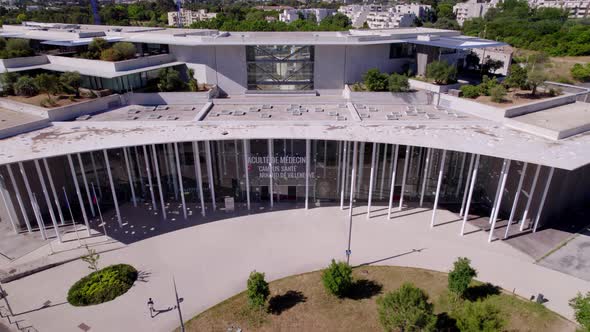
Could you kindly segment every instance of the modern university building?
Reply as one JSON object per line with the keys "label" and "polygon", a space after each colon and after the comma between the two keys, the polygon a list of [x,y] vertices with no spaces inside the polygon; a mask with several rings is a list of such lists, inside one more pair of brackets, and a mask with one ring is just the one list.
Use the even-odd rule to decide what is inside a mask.
{"label": "modern university building", "polygon": [[[559,96],[511,106],[497,106],[457,97],[450,88],[411,79],[412,93],[352,92],[348,85],[362,80],[362,74],[372,67],[385,72],[424,72],[427,64],[440,59],[462,68],[468,50],[504,45],[498,42],[463,36],[454,31],[419,28],[369,31],[274,33],[46,24],[28,23],[18,26],[3,26],[1,37],[30,39],[37,56],[3,60],[3,72],[79,71],[84,77],[84,88],[113,91],[111,95],[59,108],[46,109],[0,98],[0,224],[19,234],[38,232],[44,237],[58,237],[74,223],[100,231],[99,214],[112,214],[112,227],[129,227],[134,223],[122,207],[148,210],[162,218],[198,218],[212,211],[247,211],[283,207],[313,209],[328,205],[365,207],[364,212],[386,208],[392,211],[419,206],[434,208],[423,221],[436,226],[436,209],[448,209],[462,215],[456,234],[462,234],[470,215],[488,218],[480,227],[490,231],[489,239],[513,237],[587,217],[590,194],[590,100],[587,89],[563,85]],[[210,86],[207,92],[139,93],[161,68],[174,67],[186,75],[193,69],[195,79]],[[135,44],[139,54],[132,60],[113,62],[76,58],[96,36],[111,42],[126,41]],[[180,215],[170,216],[169,206],[180,206]]]}

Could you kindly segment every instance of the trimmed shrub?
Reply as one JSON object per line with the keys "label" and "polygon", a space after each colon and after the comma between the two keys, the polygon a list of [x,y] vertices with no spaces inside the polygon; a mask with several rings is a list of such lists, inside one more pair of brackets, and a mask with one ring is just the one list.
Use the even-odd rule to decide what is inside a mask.
{"label": "trimmed shrub", "polygon": [[470,259],[463,257],[459,257],[454,263],[453,269],[449,272],[448,277],[448,288],[450,291],[458,296],[463,297],[471,282],[473,278],[477,276],[477,271],[470,266]]}
{"label": "trimmed shrub", "polygon": [[500,85],[493,87],[490,90],[491,101],[498,103],[503,102],[505,98],[507,94],[507,93],[506,89],[501,85]]}
{"label": "trimmed shrub", "polygon": [[125,60],[134,58],[136,54],[136,48],[133,43],[127,42],[116,42],[112,47],[112,48],[115,52],[119,54],[120,58],[120,60]]}
{"label": "trimmed shrub", "polygon": [[482,78],[482,82],[478,86],[482,95],[490,96],[490,93],[491,89],[499,85],[499,84],[496,78],[491,79],[486,75],[485,74]]}
{"label": "trimmed shrub", "polygon": [[428,296],[424,291],[410,283],[405,283],[398,289],[388,293],[384,296],[377,299],[379,319],[385,331],[434,331],[436,323],[436,316],[433,312],[433,305],[428,302]]}
{"label": "trimmed shrub", "polygon": [[270,293],[269,286],[265,279],[264,273],[252,271],[247,281],[247,295],[249,306],[253,308],[263,308]]}
{"label": "trimmed shrub", "polygon": [[480,90],[478,86],[470,85],[465,85],[460,87],[462,97],[469,98],[474,98],[472,99],[479,97],[481,94]]}
{"label": "trimmed shrub", "polygon": [[31,97],[37,95],[39,91],[39,89],[36,84],[34,79],[29,76],[20,76],[14,85],[14,90],[17,95]]}
{"label": "trimmed shrub", "polygon": [[409,89],[409,85],[408,78],[404,75],[394,73],[389,76],[388,81],[388,90],[391,92],[407,92]]}
{"label": "trimmed shrub", "polygon": [[100,60],[105,61],[112,61],[110,62],[120,61],[122,58],[121,54],[116,50],[113,48],[107,48],[109,49],[102,50],[100,53]]}
{"label": "trimmed shrub", "polygon": [[577,296],[569,301],[569,305],[573,308],[574,312],[574,316],[576,320],[582,327],[584,331],[590,331],[590,292],[588,292],[584,295],[578,292]]}
{"label": "trimmed shrub", "polygon": [[333,259],[330,265],[322,274],[322,281],[324,286],[329,293],[336,296],[341,297],[345,296],[351,288],[353,284],[352,270],[351,266],[344,262],[337,262]]}
{"label": "trimmed shrub", "polygon": [[98,304],[110,301],[127,292],[132,286],[138,276],[137,270],[130,265],[122,264],[118,264],[109,266],[92,273],[76,282],[69,290],[67,298],[68,302],[74,306],[85,306]]}
{"label": "trimmed shrub", "polygon": [[451,65],[444,61],[434,61],[427,65],[426,70],[426,77],[430,79],[434,80],[435,83],[440,85],[445,84],[450,84],[456,82],[456,77],[457,71],[455,67]]}
{"label": "trimmed shrub", "polygon": [[388,82],[389,78],[387,74],[382,73],[377,69],[369,69],[363,76],[364,85],[368,91],[386,91],[388,86]]}
{"label": "trimmed shrub", "polygon": [[462,332],[491,332],[502,331],[505,324],[505,322],[500,315],[500,310],[495,306],[488,302],[482,301],[478,301],[476,302],[465,302],[462,307],[455,316],[458,329]]}

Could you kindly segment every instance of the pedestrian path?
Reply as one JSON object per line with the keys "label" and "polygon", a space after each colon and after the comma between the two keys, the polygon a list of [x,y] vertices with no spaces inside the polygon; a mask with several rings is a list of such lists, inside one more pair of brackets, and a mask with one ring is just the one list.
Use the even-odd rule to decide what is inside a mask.
{"label": "pedestrian path", "polygon": [[[74,282],[89,272],[86,264],[78,260],[14,281],[5,285],[14,312],[25,318],[35,326],[43,326],[42,331],[79,332],[81,327],[90,327],[90,331],[170,331],[179,325],[176,311],[165,312],[151,319],[146,300],[153,298],[155,310],[175,305],[172,277],[176,279],[179,295],[183,298],[182,307],[185,320],[237,293],[244,290],[248,274],[253,270],[265,272],[268,280],[324,268],[332,258],[344,260],[348,236],[348,212],[335,207],[322,207],[309,210],[298,209],[239,216],[200,224],[172,231],[129,244],[117,250],[102,253],[99,266],[121,263],[133,264],[143,276],[125,295],[105,304],[81,308],[70,306],[66,301],[67,291]],[[446,210],[438,210],[435,228],[430,227],[431,210],[416,208],[394,213],[390,221],[382,207],[374,207],[373,219],[366,219],[366,207],[358,207],[354,212],[351,242],[351,264],[397,265],[448,271],[458,256],[469,256],[478,272],[478,280],[495,284],[526,298],[542,292],[548,300],[547,307],[569,318],[573,315],[567,301],[578,292],[590,290],[589,282],[535,264],[530,257],[501,241],[487,242],[487,234],[468,224],[465,237],[459,237],[460,217]],[[155,219],[129,220],[137,227],[165,222]],[[167,222],[190,223],[181,218]]]}

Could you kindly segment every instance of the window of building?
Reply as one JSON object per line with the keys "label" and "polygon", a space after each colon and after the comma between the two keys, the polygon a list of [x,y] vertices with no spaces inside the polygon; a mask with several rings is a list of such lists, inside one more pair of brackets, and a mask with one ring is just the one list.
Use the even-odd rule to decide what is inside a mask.
{"label": "window of building", "polygon": [[413,57],[415,53],[415,46],[414,44],[404,43],[392,43],[394,44],[390,44],[390,53],[389,58],[391,59],[402,58],[406,58]]}
{"label": "window of building", "polygon": [[284,45],[257,45],[257,46],[246,46],[248,90],[309,90],[313,89],[314,64],[314,46]]}

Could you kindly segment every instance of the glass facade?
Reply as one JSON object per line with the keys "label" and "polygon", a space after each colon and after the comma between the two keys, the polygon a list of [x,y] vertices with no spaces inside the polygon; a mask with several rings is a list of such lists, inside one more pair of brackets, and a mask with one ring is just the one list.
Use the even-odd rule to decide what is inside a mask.
{"label": "glass facade", "polygon": [[[82,219],[81,204],[90,218],[99,218],[91,196],[94,188],[103,213],[111,212],[110,222],[117,222],[113,215],[116,203],[119,207],[123,220],[134,217],[137,210],[130,210],[134,195],[138,205],[146,211],[161,213],[163,206],[170,218],[177,218],[184,198],[186,207],[196,215],[204,210],[249,211],[266,210],[272,206],[281,208],[304,207],[307,199],[308,207],[348,204],[353,183],[355,204],[359,206],[366,205],[370,196],[372,205],[386,207],[389,202],[392,178],[395,173],[393,200],[394,207],[398,206],[403,190],[403,205],[411,208],[419,205],[421,201],[428,206],[434,201],[441,168],[443,169],[439,206],[449,209],[458,209],[465,200],[468,176],[473,155],[458,152],[412,146],[398,146],[387,144],[322,140],[279,139],[251,139],[169,143],[112,149],[96,151],[70,155],[75,176],[81,195],[79,199],[68,156],[47,158],[50,174],[43,170],[40,178],[33,161],[22,162],[32,191],[36,194],[41,213],[39,220],[51,227],[51,217],[41,189],[41,178],[46,182],[50,175],[57,190],[63,187],[68,194],[74,217],[79,224]],[[481,155],[478,179],[474,188],[471,212],[487,215],[492,207],[503,160]],[[18,164],[13,164],[14,184],[6,166],[0,169],[1,175],[13,202],[18,202],[13,185],[18,187],[26,205],[25,210],[34,230],[40,227],[28,199],[25,182]],[[62,192],[57,193],[62,211],[68,211]],[[529,186],[534,172],[529,172],[524,185]],[[116,196],[115,201],[110,184],[109,166]],[[21,209],[16,207],[17,220],[23,221]],[[351,179],[351,171],[355,160],[356,175]],[[63,213],[69,221],[69,213]]]}
{"label": "glass facade", "polygon": [[[159,72],[160,68],[156,70],[147,71],[111,78],[104,78],[93,76],[82,75],[82,87],[95,90],[109,89],[115,92],[130,92],[147,87],[158,79]],[[185,69],[181,66],[174,66],[173,68],[181,72]]]}
{"label": "glass facade", "polygon": [[246,46],[248,90],[312,90],[314,87],[313,79],[314,75],[314,46],[280,45],[257,45],[257,46]]}

